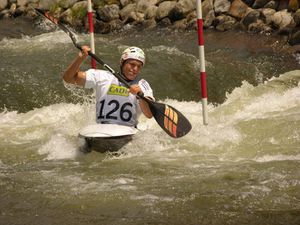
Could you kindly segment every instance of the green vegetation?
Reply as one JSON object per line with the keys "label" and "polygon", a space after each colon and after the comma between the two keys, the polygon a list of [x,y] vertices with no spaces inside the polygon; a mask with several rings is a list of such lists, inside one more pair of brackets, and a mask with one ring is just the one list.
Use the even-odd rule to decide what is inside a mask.
{"label": "green vegetation", "polygon": [[56,3],[52,4],[50,8],[50,12],[51,14],[55,14],[59,9],[60,11],[60,8],[59,3]]}
{"label": "green vegetation", "polygon": [[83,6],[77,6],[79,7],[75,7],[71,8],[71,15],[73,18],[82,20],[86,17],[87,13],[87,8]]}

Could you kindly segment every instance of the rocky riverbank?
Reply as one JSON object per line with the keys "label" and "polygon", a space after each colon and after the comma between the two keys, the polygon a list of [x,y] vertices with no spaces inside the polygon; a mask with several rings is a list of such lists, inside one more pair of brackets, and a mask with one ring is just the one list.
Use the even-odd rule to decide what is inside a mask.
{"label": "rocky riverbank", "polygon": [[[206,29],[211,28],[219,31],[236,30],[241,30],[252,33],[259,33],[268,35],[273,34],[282,35],[290,45],[300,45],[300,0],[202,0],[204,27]],[[196,0],[93,0],[94,19],[95,27],[95,33],[107,33],[121,31],[128,26],[140,29],[149,29],[157,27],[166,27],[177,30],[197,30]],[[49,10],[52,15],[69,24],[74,28],[83,32],[88,31],[87,12],[87,1],[75,0],[0,0],[0,18],[8,23],[8,19],[21,17],[36,21],[40,19],[33,9],[35,7],[45,10]]]}

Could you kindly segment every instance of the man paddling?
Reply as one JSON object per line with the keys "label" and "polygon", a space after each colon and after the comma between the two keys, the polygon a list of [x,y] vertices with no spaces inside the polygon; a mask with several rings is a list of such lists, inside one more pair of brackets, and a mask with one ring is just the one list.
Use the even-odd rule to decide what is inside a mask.
{"label": "man paddling", "polygon": [[87,57],[90,50],[89,46],[82,46],[82,50],[73,62],[69,66],[65,72],[63,78],[65,82],[78,85],[85,88],[94,88],[96,91],[96,119],[97,123],[116,124],[130,126],[136,126],[138,122],[138,117],[142,111],[147,118],[152,118],[152,114],[149,107],[148,103],[142,99],[137,98],[137,93],[142,93],[147,98],[154,101],[153,92],[149,84],[146,80],[137,78],[142,68],[145,64],[145,54],[139,47],[130,47],[124,50],[121,56],[120,65],[121,75],[130,85],[129,89],[112,74],[108,71],[105,70],[91,69],[84,71],[79,70],[81,65]]}

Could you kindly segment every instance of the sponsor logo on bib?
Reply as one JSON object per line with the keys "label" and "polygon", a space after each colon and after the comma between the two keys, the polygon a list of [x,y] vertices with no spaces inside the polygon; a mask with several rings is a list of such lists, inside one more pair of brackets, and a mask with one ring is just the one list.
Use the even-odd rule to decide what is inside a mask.
{"label": "sponsor logo on bib", "polygon": [[129,96],[129,92],[128,88],[121,86],[115,85],[117,84],[112,84],[109,89],[107,93],[108,95],[112,95],[125,96],[125,97]]}

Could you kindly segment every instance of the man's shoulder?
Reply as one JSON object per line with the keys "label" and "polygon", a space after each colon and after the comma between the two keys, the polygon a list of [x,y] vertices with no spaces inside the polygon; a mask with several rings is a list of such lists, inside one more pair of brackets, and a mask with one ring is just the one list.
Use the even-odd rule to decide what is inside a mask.
{"label": "man's shoulder", "polygon": [[99,80],[110,80],[114,78],[113,74],[112,74],[108,71],[106,70],[94,69],[90,69],[86,71],[86,74],[90,76],[91,78]]}
{"label": "man's shoulder", "polygon": [[139,85],[142,85],[146,87],[150,88],[150,84],[144,79],[140,79],[138,82]]}

